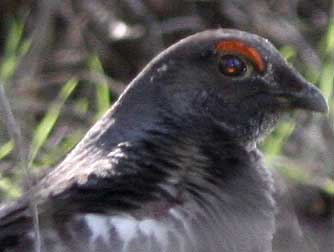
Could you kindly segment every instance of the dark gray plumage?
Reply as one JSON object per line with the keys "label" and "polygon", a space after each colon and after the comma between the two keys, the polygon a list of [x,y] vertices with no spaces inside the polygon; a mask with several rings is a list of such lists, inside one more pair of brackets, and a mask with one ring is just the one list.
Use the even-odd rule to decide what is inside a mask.
{"label": "dark gray plumage", "polygon": [[[271,177],[263,167],[256,143],[270,131],[284,111],[297,108],[325,112],[326,104],[318,89],[309,84],[294,70],[290,68],[277,51],[267,40],[249,33],[233,30],[212,30],[196,34],[179,42],[160,54],[136,77],[116,103],[57,168],[44,178],[34,189],[40,215],[43,251],[117,251],[215,252],[260,252],[271,251],[271,242],[275,227]],[[29,246],[33,237],[31,219],[26,197],[17,202],[0,210],[0,251],[33,251]],[[222,49],[218,45],[227,41],[228,45]]]}

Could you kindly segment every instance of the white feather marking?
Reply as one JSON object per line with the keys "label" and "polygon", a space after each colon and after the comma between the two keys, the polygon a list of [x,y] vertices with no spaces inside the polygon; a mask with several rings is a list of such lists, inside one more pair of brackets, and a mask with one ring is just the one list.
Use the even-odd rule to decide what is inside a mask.
{"label": "white feather marking", "polygon": [[162,74],[163,73],[167,71],[168,69],[168,65],[166,64],[161,65],[158,69],[157,67],[156,73],[155,71],[150,78],[150,82],[153,83],[157,76],[159,78]]}
{"label": "white feather marking", "polygon": [[97,215],[93,214],[87,214],[85,217],[86,224],[88,225],[90,232],[91,230],[92,236],[90,242],[91,246],[95,242],[100,238],[105,242],[108,243],[110,238],[110,228],[111,228],[108,222],[108,219],[102,216]]}
{"label": "white feather marking", "polygon": [[121,251],[126,252],[132,242],[139,239],[144,234],[146,246],[151,247],[152,242],[154,241],[158,243],[160,247],[160,251],[163,252],[169,251],[175,244],[171,244],[169,238],[169,234],[174,234],[180,246],[180,251],[186,251],[188,239],[186,237],[177,227],[173,221],[168,221],[169,218],[173,218],[176,221],[182,224],[187,234],[192,235],[191,227],[187,223],[187,218],[183,213],[175,209],[170,209],[168,219],[164,221],[147,218],[139,220],[129,215],[121,215],[109,217],[106,217],[93,214],[88,214],[84,217],[88,227],[92,233],[90,240],[91,251],[95,249],[95,243],[98,239],[102,239],[106,244],[110,244],[111,238],[111,229],[115,230],[118,238],[122,243],[122,247]]}
{"label": "white feather marking", "polygon": [[158,74],[159,73],[167,71],[168,67],[167,64],[163,64],[162,66],[157,69]]}
{"label": "white feather marking", "polygon": [[157,185],[163,190],[164,191],[165,191],[173,197],[175,197],[176,199],[178,192],[178,190],[174,187],[176,186],[172,186],[164,183],[161,183]]}
{"label": "white feather marking", "polygon": [[147,236],[150,237],[155,238],[158,243],[162,245],[163,252],[164,251],[166,251],[168,244],[168,233],[169,229],[166,225],[166,224],[160,222],[152,219],[145,219],[145,220],[139,222],[139,230]]}
{"label": "white feather marking", "polygon": [[[173,208],[172,207],[169,211],[169,214],[182,224],[184,228],[185,229],[187,234],[193,236],[193,233],[186,220],[185,221],[185,216],[180,212]],[[179,235],[178,240],[179,242],[181,247],[181,251],[186,251],[187,244],[186,243],[186,239],[183,234],[181,237]]]}
{"label": "white feather marking", "polygon": [[129,246],[130,242],[138,236],[138,221],[132,217],[128,216],[117,216],[110,218],[110,223],[115,229],[121,240],[124,244],[123,245],[122,251],[126,251],[128,246]]}

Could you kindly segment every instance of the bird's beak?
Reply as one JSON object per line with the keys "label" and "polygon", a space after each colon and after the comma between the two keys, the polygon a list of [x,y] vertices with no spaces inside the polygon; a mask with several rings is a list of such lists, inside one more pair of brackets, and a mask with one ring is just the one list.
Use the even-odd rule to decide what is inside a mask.
{"label": "bird's beak", "polygon": [[288,76],[280,76],[279,91],[277,91],[275,96],[279,103],[286,106],[290,109],[300,109],[318,112],[324,113],[328,113],[328,106],[326,101],[320,90],[315,86],[307,81],[299,74],[295,71],[293,70],[289,72]]}
{"label": "bird's beak", "polygon": [[318,88],[312,85],[313,84],[306,83],[305,86],[302,91],[294,94],[291,103],[293,107],[301,109],[313,111],[317,112],[326,113],[328,112],[328,106],[326,101],[324,97]]}

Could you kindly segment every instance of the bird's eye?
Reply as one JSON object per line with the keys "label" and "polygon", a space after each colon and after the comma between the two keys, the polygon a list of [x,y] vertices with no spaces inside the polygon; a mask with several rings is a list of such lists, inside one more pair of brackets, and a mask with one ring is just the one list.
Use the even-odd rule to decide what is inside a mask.
{"label": "bird's eye", "polygon": [[234,55],[225,55],[221,57],[219,63],[219,68],[222,73],[227,76],[235,77],[243,75],[246,72],[247,68],[246,64],[243,60],[238,57]]}

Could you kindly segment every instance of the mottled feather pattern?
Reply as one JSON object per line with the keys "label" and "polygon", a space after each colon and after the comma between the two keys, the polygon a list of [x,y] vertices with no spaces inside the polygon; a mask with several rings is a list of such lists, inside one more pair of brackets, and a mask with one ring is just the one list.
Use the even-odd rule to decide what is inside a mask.
{"label": "mottled feather pattern", "polygon": [[[218,251],[221,244],[233,251],[244,251],[253,246],[255,251],[266,251],[265,245],[271,238],[271,233],[264,229],[273,226],[272,220],[273,208],[271,196],[271,188],[267,186],[268,175],[262,167],[259,155],[256,150],[248,151],[228,141],[224,135],[218,136],[221,141],[220,148],[203,148],[200,133],[194,138],[188,137],[195,134],[192,130],[186,131],[173,127],[172,121],[165,120],[162,132],[153,129],[146,132],[145,139],[134,142],[119,143],[110,153],[110,164],[114,165],[113,172],[117,174],[118,169],[127,170],[126,175],[121,175],[111,181],[99,170],[89,175],[84,183],[77,183],[64,193],[54,196],[55,217],[50,218],[54,223],[47,222],[48,216],[44,216],[42,221],[43,251],[109,251],[108,248],[113,248],[112,252],[144,251],[148,252],[163,251],[169,252],[176,251],[188,252],[193,251]],[[69,215],[65,212],[56,212],[60,204],[67,204],[82,212],[91,212],[96,214],[81,214]],[[234,248],[230,241],[242,233],[248,233],[244,238],[239,236],[241,247]],[[256,242],[252,234],[263,233],[263,244]],[[238,231],[240,220],[244,223],[243,232]],[[238,209],[240,202],[244,203],[245,209]],[[26,237],[33,236],[31,231]],[[102,216],[106,212],[111,216]]]}

